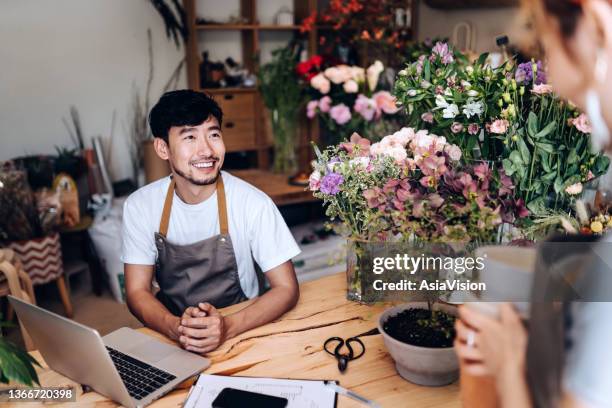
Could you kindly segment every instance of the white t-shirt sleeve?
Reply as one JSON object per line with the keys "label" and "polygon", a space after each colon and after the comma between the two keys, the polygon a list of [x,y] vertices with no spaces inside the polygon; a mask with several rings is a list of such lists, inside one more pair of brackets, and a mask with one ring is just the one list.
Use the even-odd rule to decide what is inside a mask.
{"label": "white t-shirt sleeve", "polygon": [[266,196],[257,207],[253,209],[249,215],[249,239],[253,257],[264,273],[274,268],[298,255],[301,251],[287,226],[278,209],[269,197]]}
{"label": "white t-shirt sleeve", "polygon": [[154,265],[157,253],[154,240],[154,233],[148,228],[148,224],[151,222],[139,206],[137,200],[133,200],[127,199],[124,204],[122,228],[122,254],[121,258],[122,262],[127,264]]}

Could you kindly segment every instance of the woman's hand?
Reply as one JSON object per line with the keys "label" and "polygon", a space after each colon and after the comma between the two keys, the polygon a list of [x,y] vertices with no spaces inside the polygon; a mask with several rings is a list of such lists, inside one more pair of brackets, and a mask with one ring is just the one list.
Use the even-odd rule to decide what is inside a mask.
{"label": "woman's hand", "polygon": [[459,315],[461,319],[456,321],[457,336],[455,340],[455,348],[458,356],[464,364],[465,370],[468,374],[478,376],[489,375],[495,378],[500,392],[509,385],[525,375],[525,360],[527,341],[527,334],[519,316],[511,305],[506,303],[500,306],[500,319],[495,319],[465,306],[459,307]]}

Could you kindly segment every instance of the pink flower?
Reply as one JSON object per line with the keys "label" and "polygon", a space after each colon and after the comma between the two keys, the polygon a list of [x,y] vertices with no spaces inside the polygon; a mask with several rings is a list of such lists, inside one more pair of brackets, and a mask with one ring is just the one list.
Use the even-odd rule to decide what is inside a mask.
{"label": "pink flower", "polygon": [[392,148],[386,151],[386,155],[393,157],[395,161],[397,164],[401,164],[407,157],[407,153],[405,149],[401,147],[397,148],[396,146],[396,148]]}
{"label": "pink flower", "polygon": [[593,179],[594,177],[594,173],[593,175],[592,171],[589,170],[588,174],[587,175],[586,181],[589,181]]}
{"label": "pink flower", "polygon": [[421,119],[425,122],[429,123],[433,123],[434,119],[433,113],[431,112],[426,112],[421,115]]}
{"label": "pink flower", "polygon": [[548,94],[553,92],[553,89],[551,85],[547,84],[540,84],[538,85],[534,85],[531,91],[532,93],[540,95]]}
{"label": "pink flower", "polygon": [[319,171],[315,171],[310,175],[309,180],[309,189],[312,191],[316,191],[320,188],[321,174]]}
{"label": "pink flower", "polygon": [[503,119],[497,119],[491,123],[489,131],[492,133],[498,134],[502,134],[506,133],[509,123],[507,120]]}
{"label": "pink flower", "polygon": [[311,100],[313,101],[309,101],[307,105],[307,117],[310,119],[314,118],[316,115],[316,110],[319,105],[319,101],[317,100]]}
{"label": "pink flower", "polygon": [[375,93],[372,98],[374,99],[379,110],[387,114],[393,114],[398,113],[399,109],[396,104],[396,98],[387,91],[380,91]]}
{"label": "pink flower", "polygon": [[415,137],[415,133],[413,129],[405,127],[391,135],[395,141],[397,141],[403,147],[404,147]]}
{"label": "pink flower", "polygon": [[479,131],[480,129],[479,125],[475,123],[472,123],[468,125],[468,133],[472,135],[476,135]]}
{"label": "pink flower", "polygon": [[587,134],[592,132],[592,128],[589,120],[586,114],[582,113],[578,116],[578,117],[572,120],[571,120],[573,125],[581,132]]}
{"label": "pink flower", "polygon": [[321,73],[315,75],[310,81],[311,86],[323,94],[327,94],[329,92],[331,85],[329,80]]}
{"label": "pink flower", "polygon": [[319,102],[319,107],[320,111],[324,113],[328,113],[330,109],[332,100],[331,99],[330,97],[326,95],[327,96],[322,97]]}
{"label": "pink flower", "polygon": [[357,82],[353,81],[355,80],[349,79],[351,80],[346,81],[343,86],[344,91],[348,93],[357,93],[357,92],[359,88]]}
{"label": "pink flower", "polygon": [[463,131],[463,126],[462,124],[458,122],[454,122],[453,124],[452,122],[451,129],[452,133],[456,133],[455,134],[459,133]]}
{"label": "pink flower", "polygon": [[332,107],[329,112],[333,120],[339,125],[343,125],[347,123],[351,120],[351,111],[346,105],[341,103]]}
{"label": "pink flower", "polygon": [[[356,147],[358,152],[358,156],[362,156],[367,157],[371,148],[369,140],[360,136],[355,131],[351,136],[351,137],[349,142],[341,143],[340,147],[347,151],[351,156],[356,149]],[[363,167],[367,167],[367,164]]]}
{"label": "pink flower", "polygon": [[370,121],[381,116],[379,111],[375,100],[367,97],[363,94],[359,94],[355,102],[353,109],[361,115],[365,120]]}
{"label": "pink flower", "polygon": [[565,189],[565,192],[570,195],[577,195],[581,193],[583,189],[582,183],[578,182],[569,186]]}
{"label": "pink flower", "polygon": [[445,145],[445,150],[449,156],[451,160],[455,161],[459,161],[461,159],[462,153],[461,149],[456,145]]}
{"label": "pink flower", "polygon": [[430,206],[435,209],[439,208],[444,202],[444,200],[440,195],[436,193],[431,193],[427,198],[427,200]]}

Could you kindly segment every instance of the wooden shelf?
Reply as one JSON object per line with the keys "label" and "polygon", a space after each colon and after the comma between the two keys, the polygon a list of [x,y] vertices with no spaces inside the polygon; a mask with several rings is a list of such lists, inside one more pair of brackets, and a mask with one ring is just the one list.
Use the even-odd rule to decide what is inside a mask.
{"label": "wooden shelf", "polygon": [[211,88],[199,89],[199,91],[205,92],[210,94],[231,93],[254,93],[258,90],[257,89],[256,87],[246,88],[248,87],[224,87],[219,88]]}
{"label": "wooden shelf", "polygon": [[259,25],[256,29],[263,30],[278,30],[283,31],[299,30],[301,26],[297,25],[277,25],[270,24],[266,25]]}
{"label": "wooden shelf", "polygon": [[255,25],[247,24],[196,24],[195,26],[196,30],[253,30],[257,27]]}
{"label": "wooden shelf", "polygon": [[301,26],[295,25],[281,25],[267,24],[263,25],[253,24],[198,24],[195,26],[196,30],[242,30],[282,30],[286,31],[299,30]]}
{"label": "wooden shelf", "polygon": [[274,202],[278,206],[309,202],[317,202],[319,200],[313,196],[311,191],[307,190],[306,187],[290,185],[288,182],[289,175],[278,174],[268,171],[256,169],[248,170],[227,170],[233,175],[240,178],[256,187],[268,195]]}

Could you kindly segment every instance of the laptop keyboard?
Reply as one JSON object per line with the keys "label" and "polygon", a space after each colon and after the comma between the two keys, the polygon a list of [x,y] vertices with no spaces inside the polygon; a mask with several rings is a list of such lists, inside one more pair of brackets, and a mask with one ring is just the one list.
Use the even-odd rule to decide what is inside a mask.
{"label": "laptop keyboard", "polygon": [[176,378],[175,376],[167,372],[158,369],[152,366],[109,347],[106,347],[114,364],[119,372],[121,378],[126,386],[130,396],[138,400],[142,399]]}

